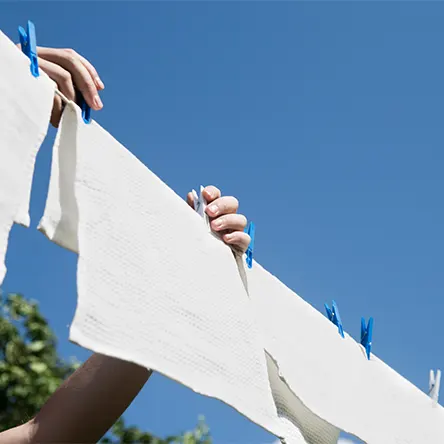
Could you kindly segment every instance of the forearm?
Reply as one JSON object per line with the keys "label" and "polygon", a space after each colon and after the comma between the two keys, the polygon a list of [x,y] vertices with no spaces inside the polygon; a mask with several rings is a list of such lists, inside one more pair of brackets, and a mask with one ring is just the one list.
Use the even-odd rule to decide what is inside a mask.
{"label": "forearm", "polygon": [[94,353],[73,375],[66,380],[50,398],[33,420],[17,428],[0,435],[0,444],[19,443],[27,444],[40,443],[90,443],[97,442],[123,413],[141,389],[150,376],[150,371],[138,365]]}

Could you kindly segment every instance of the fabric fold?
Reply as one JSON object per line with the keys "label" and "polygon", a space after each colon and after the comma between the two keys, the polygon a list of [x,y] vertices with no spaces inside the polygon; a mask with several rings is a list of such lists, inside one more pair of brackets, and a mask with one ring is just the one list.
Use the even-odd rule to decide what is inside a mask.
{"label": "fabric fold", "polygon": [[286,444],[336,444],[339,438],[340,430],[318,417],[305,406],[294,394],[280,375],[278,367],[272,358],[267,354],[267,364],[269,379],[273,397],[281,423],[283,439],[282,442]]}
{"label": "fabric fold", "polygon": [[29,203],[36,155],[47,133],[54,98],[55,84],[42,72],[38,78],[33,77],[30,71],[30,60],[0,31],[0,59],[3,67],[0,71],[0,217],[0,284],[6,273],[5,259],[10,231],[14,222],[24,225],[29,227]]}
{"label": "fabric fold", "polygon": [[91,350],[133,362],[160,372],[202,394],[222,400],[262,427],[280,437],[280,425],[269,385],[265,356],[248,297],[231,250],[218,239],[209,233],[201,217],[124,147],[96,123],[84,124],[76,106],[69,103],[65,109],[54,149],[52,170],[47,205],[39,227],[48,238],[79,253],[77,276],[78,303],[69,334],[72,341]]}
{"label": "fabric fold", "polygon": [[[357,344],[347,333],[343,339],[339,334],[335,325],[276,278],[255,262],[247,273],[249,294],[258,316],[266,350],[276,364],[281,378],[307,409],[326,422],[370,444],[432,444],[444,442],[444,409],[439,405],[433,405],[433,400],[372,354],[369,362],[362,346]],[[296,416],[301,425],[301,431],[312,426],[297,411]]]}

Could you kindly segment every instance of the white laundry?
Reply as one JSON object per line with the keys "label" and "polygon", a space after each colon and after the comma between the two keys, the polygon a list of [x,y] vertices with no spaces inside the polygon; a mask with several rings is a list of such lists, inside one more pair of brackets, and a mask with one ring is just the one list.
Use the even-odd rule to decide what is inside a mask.
{"label": "white laundry", "polygon": [[[282,443],[287,444],[336,444],[340,434],[340,430],[318,417],[305,406],[290,389],[280,374],[278,367],[270,355],[266,353],[268,376],[273,398],[281,426],[281,433]],[[248,276],[244,265],[246,256],[241,257],[236,254],[236,260],[242,281],[244,282],[244,286],[248,289]],[[261,337],[262,345],[267,341],[263,336],[267,333],[267,329],[262,326]],[[259,313],[259,320],[263,318]],[[255,291],[254,285],[252,290]]]}
{"label": "white laundry", "polygon": [[286,444],[337,444],[340,433],[340,430],[313,414],[293,393],[285,382],[280,376],[278,367],[271,357],[267,353],[267,365],[270,383],[274,400],[277,407],[278,415],[282,423],[284,442]]}
{"label": "white laundry", "polygon": [[[260,320],[266,350],[277,364],[280,376],[284,379],[290,389],[311,412],[328,423],[357,437],[369,444],[433,444],[444,443],[444,409],[436,404],[425,394],[373,355],[368,362],[363,347],[346,334],[344,339],[339,334],[336,326],[272,275],[255,262],[247,272],[249,293]],[[310,419],[294,411],[302,429],[310,426]]]}
{"label": "white laundry", "polygon": [[39,78],[33,77],[30,71],[30,60],[0,31],[0,57],[2,69],[0,71],[0,222],[0,284],[3,280],[6,272],[5,258],[10,230],[14,221],[29,227],[29,203],[35,160],[38,151],[46,135],[50,118],[54,96],[55,84],[42,72]]}
{"label": "white laundry", "polygon": [[70,339],[88,349],[133,362],[160,372],[202,394],[222,400],[264,428],[279,436],[280,427],[268,380],[265,356],[248,298],[231,250],[209,232],[201,217],[124,147],[96,123],[85,125],[76,106],[68,103],[64,112],[53,154],[53,163],[47,206],[39,228],[52,240],[79,253],[77,276],[78,304],[70,332]]}

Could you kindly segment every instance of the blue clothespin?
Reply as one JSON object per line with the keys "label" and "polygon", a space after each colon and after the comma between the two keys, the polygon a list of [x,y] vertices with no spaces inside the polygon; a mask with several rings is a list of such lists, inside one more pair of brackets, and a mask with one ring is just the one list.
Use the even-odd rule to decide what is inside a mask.
{"label": "blue clothespin", "polygon": [[18,28],[19,36],[21,47],[23,53],[28,56],[31,62],[30,67],[31,72],[34,77],[39,77],[39,71],[37,51],[36,38],[35,27],[32,21],[28,21],[27,26],[27,32],[23,27],[19,26]]}
{"label": "blue clothespin", "polygon": [[249,222],[251,223],[245,228],[244,232],[245,232],[249,235],[251,239],[250,243],[246,252],[246,260],[248,267],[248,268],[252,268],[253,262],[254,241],[255,235],[255,226],[253,222]]}
{"label": "blue clothespin", "polygon": [[77,102],[82,111],[82,115],[83,121],[87,124],[91,123],[91,108],[89,107],[80,91],[77,91]]}
{"label": "blue clothespin", "polygon": [[338,308],[336,303],[333,299],[332,304],[332,309],[329,308],[328,304],[324,304],[327,314],[328,319],[332,322],[338,327],[338,331],[340,335],[344,338],[344,334],[343,327]]}
{"label": "blue clothespin", "polygon": [[366,350],[366,353],[369,360],[370,360],[370,356],[372,344],[373,317],[370,317],[367,326],[365,319],[361,317],[361,345],[363,345]]}

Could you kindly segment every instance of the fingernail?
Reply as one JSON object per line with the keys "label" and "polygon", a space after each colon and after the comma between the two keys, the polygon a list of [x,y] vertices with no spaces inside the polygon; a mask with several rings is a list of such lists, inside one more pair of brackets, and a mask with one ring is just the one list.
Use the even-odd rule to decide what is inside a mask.
{"label": "fingernail", "polygon": [[105,88],[104,84],[99,77],[96,77],[95,82],[96,80],[96,83],[99,88],[103,89]]}
{"label": "fingernail", "polygon": [[219,210],[217,206],[218,205],[211,205],[209,208],[210,212],[215,216],[218,214]]}
{"label": "fingernail", "polygon": [[233,238],[233,234],[228,234],[225,236],[225,240],[227,241],[231,241]]}
{"label": "fingernail", "polygon": [[96,95],[94,98],[94,104],[97,109],[99,109],[103,108],[103,104],[99,96],[100,95]]}

